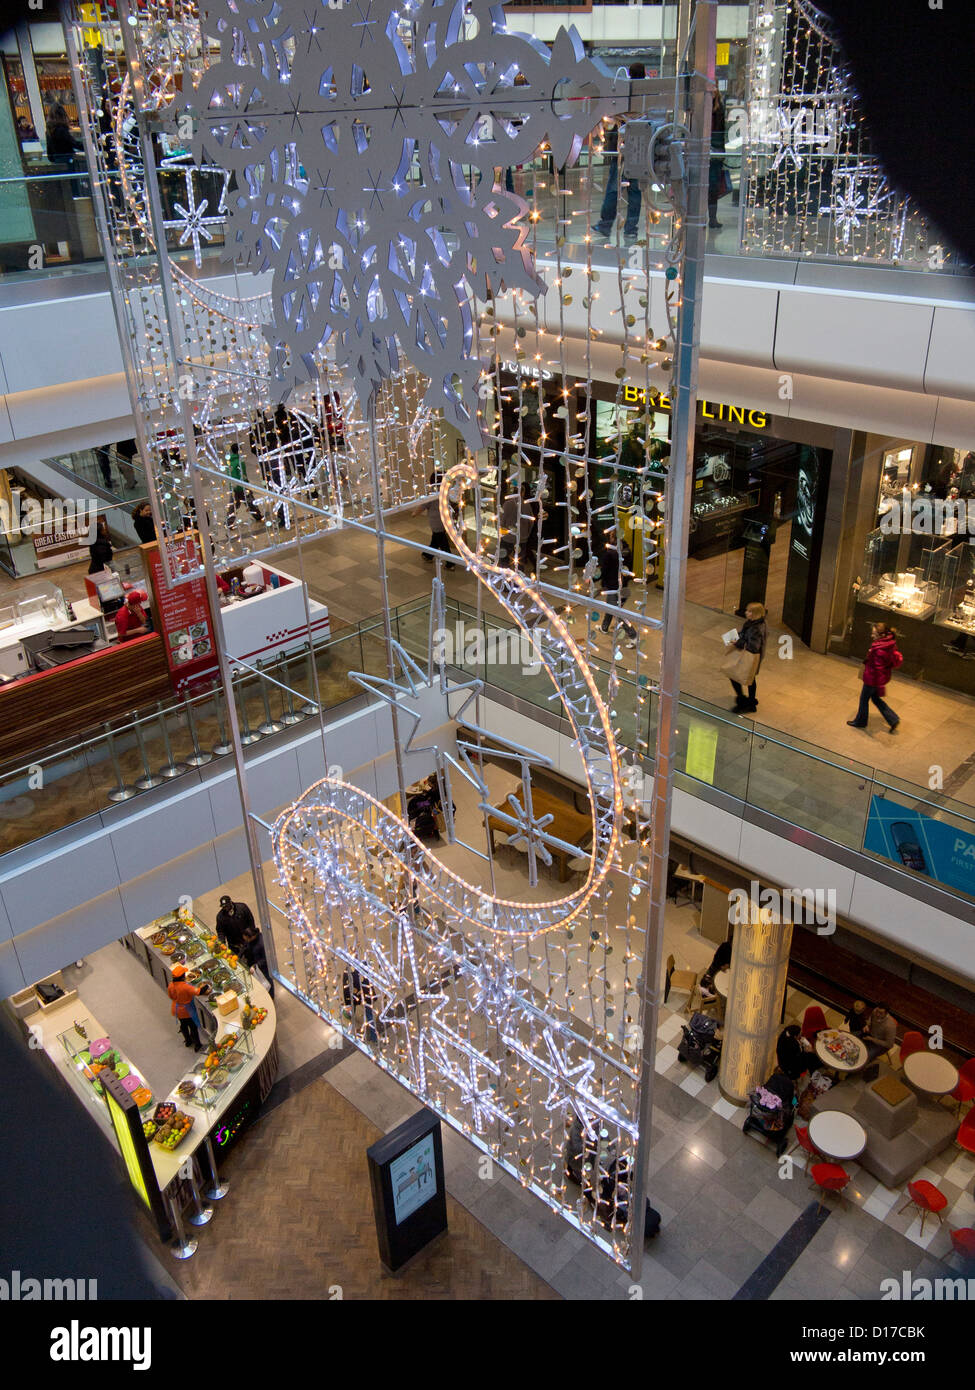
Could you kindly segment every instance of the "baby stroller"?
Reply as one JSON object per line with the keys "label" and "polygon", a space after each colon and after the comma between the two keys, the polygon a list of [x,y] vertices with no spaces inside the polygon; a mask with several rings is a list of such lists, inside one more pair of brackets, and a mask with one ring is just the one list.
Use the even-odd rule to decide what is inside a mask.
{"label": "baby stroller", "polygon": [[749,1094],[749,1112],[743,1126],[743,1133],[754,1131],[760,1132],[773,1142],[777,1156],[781,1157],[789,1141],[789,1133],[793,1125],[795,1105],[795,1088],[793,1083],[784,1073],[777,1071],[764,1085]]}
{"label": "baby stroller", "polygon": [[683,1038],[678,1048],[678,1056],[680,1060],[693,1066],[703,1066],[705,1070],[705,1078],[709,1083],[717,1074],[721,1052],[721,1041],[716,1036],[719,1026],[717,1020],[701,1012],[694,1012],[688,1025],[682,1025]]}

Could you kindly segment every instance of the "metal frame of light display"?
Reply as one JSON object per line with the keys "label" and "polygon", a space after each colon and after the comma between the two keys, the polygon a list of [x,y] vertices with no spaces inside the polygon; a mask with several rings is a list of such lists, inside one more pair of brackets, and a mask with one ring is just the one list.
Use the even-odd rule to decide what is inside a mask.
{"label": "metal frame of light display", "polygon": [[[390,712],[397,792],[384,800],[335,775],[313,784],[270,826],[250,814],[239,715],[228,699],[249,846],[266,937],[277,922],[289,944],[279,978],[360,1048],[636,1276],[640,1269],[692,462],[715,21],[714,3],[701,0],[683,50],[682,76],[632,82],[587,60],[571,33],[548,46],[508,30],[502,9],[486,0],[409,0],[403,5],[302,6],[289,0],[203,0],[203,24],[187,0],[118,0],[119,23],[68,25],[87,150],[137,429],[170,580],[205,574],[214,609],[218,568],[347,528],[375,537],[384,602],[381,675],[359,673],[359,684]],[[455,565],[478,578],[477,622],[504,614],[530,645],[570,728],[591,813],[591,839],[581,847],[557,840],[532,805],[532,780],[549,760],[484,725],[484,682],[436,653]],[[670,464],[649,465],[655,418],[647,406],[601,449],[599,490],[593,489],[592,351],[604,349],[591,309],[599,293],[617,295],[621,327],[617,405],[626,379],[671,396]],[[427,549],[395,529],[402,510],[430,500],[429,468],[454,553],[435,552],[427,643],[408,651],[392,632],[387,577],[388,548]],[[596,257],[593,177],[610,117],[628,114],[616,166],[644,190],[639,236]],[[464,846],[480,868],[465,876],[413,832],[405,814],[407,784],[418,762],[438,776],[450,847]],[[453,820],[451,790],[465,781],[482,820],[504,825],[526,856],[524,896],[497,893],[494,849]],[[506,495],[557,519],[557,535],[504,563]],[[624,533],[635,543],[632,572],[620,561],[624,594],[599,590],[596,557]],[[555,851],[581,853],[580,884],[562,896],[544,894],[542,879]],[[490,806],[489,760],[515,768],[523,791],[506,812]],[[220,234],[237,267],[216,286],[200,275],[201,250]],[[424,743],[416,738],[422,703],[434,691],[452,734]],[[256,470],[243,484],[225,460],[227,441],[249,438]],[[582,314],[587,375],[571,381],[565,347]],[[514,193],[505,171],[542,151],[531,192]],[[260,828],[271,831],[277,882],[265,883]],[[651,161],[646,136],[656,131],[671,148],[670,168]],[[565,1176],[566,1142],[579,1151],[582,1190]],[[572,160],[585,148],[590,176],[577,179]],[[221,646],[221,675],[231,691],[231,662]],[[551,399],[542,390],[546,372],[562,385]],[[175,544],[189,526],[198,548]]]}

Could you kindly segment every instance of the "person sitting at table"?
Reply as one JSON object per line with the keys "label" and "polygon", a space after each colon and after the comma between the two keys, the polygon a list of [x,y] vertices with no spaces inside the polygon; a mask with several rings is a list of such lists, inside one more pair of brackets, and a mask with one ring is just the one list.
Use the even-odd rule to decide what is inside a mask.
{"label": "person sitting at table", "polygon": [[862,1038],[868,1022],[869,1012],[864,1001],[856,999],[846,1014],[843,1021],[848,1031],[857,1038]]}
{"label": "person sitting at table", "polygon": [[808,1049],[804,1047],[799,1024],[790,1024],[782,1032],[777,1040],[776,1051],[778,1065],[781,1071],[794,1083],[810,1068],[807,1053]]}
{"label": "person sitting at table", "polygon": [[719,944],[705,973],[712,981],[718,973],[729,968],[731,962],[732,948],[732,942],[730,938]]}
{"label": "person sitting at table", "polygon": [[868,1061],[872,1062],[887,1053],[894,1044],[896,1035],[897,1024],[884,1003],[877,1003],[872,1010],[862,1039],[868,1050]]}

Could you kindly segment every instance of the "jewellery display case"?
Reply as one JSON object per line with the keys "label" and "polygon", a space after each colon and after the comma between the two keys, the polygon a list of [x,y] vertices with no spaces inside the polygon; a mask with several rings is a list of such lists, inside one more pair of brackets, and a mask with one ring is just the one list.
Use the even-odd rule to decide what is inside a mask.
{"label": "jewellery display case", "polygon": [[975,548],[965,541],[951,549],[945,558],[935,621],[937,625],[952,629],[956,632],[975,636]]}

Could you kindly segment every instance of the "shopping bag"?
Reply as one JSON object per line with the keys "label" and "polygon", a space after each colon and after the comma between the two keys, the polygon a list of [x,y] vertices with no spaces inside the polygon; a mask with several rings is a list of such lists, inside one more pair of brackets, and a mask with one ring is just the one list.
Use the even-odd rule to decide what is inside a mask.
{"label": "shopping bag", "polygon": [[736,681],[743,685],[750,684],[754,678],[757,671],[759,660],[759,655],[743,649],[731,648],[720,663],[720,670],[732,680]]}

